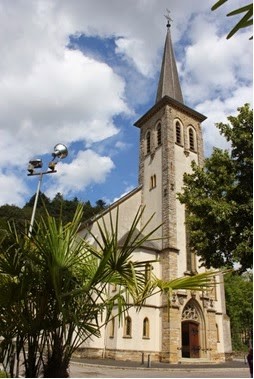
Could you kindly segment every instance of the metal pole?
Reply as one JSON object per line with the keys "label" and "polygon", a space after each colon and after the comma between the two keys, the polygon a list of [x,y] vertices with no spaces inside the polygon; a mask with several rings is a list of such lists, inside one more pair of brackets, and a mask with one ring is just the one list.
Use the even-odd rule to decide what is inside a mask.
{"label": "metal pole", "polygon": [[28,235],[29,239],[31,236],[33,227],[35,216],[36,209],[41,185],[43,173],[40,173],[39,178],[38,184],[37,186],[36,197],[35,197],[33,209],[30,223]]}

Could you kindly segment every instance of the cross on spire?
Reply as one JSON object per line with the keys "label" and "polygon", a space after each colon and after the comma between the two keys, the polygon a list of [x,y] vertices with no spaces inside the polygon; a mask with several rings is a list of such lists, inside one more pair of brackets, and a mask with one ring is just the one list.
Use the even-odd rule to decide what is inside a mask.
{"label": "cross on spire", "polygon": [[174,20],[170,17],[169,13],[170,15],[170,10],[166,9],[167,13],[168,14],[164,15],[167,20],[167,28],[169,29],[171,25],[170,22]]}

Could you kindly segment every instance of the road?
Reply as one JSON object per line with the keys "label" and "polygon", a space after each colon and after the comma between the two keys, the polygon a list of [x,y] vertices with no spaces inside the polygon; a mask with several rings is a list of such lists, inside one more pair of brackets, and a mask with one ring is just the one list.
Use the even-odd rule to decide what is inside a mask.
{"label": "road", "polygon": [[247,364],[246,366],[237,368],[211,368],[207,369],[201,368],[176,368],[172,369],[160,368],[161,369],[153,368],[114,367],[98,365],[94,365],[72,362],[70,368],[70,377],[75,378],[250,378],[249,371]]}

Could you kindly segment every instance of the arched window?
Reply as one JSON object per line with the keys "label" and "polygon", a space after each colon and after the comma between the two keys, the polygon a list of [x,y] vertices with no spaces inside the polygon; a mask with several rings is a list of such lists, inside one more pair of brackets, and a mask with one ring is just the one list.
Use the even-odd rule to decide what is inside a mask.
{"label": "arched window", "polygon": [[[187,272],[191,273],[195,273],[196,269],[196,256],[195,251],[191,248],[190,243],[190,229],[187,224],[185,229],[186,245],[186,266]],[[185,210],[185,219],[187,219],[189,215],[189,212],[187,208]]]}
{"label": "arched window", "polygon": [[157,127],[157,145],[160,146],[162,142],[161,126],[161,123],[159,123]]}
{"label": "arched window", "polygon": [[151,176],[150,179],[150,190],[156,187],[156,175],[155,174]]}
{"label": "arched window", "polygon": [[152,267],[150,263],[146,263],[145,268],[145,283],[148,283],[150,281],[151,277],[151,273]]}
{"label": "arched window", "polygon": [[214,300],[217,301],[218,300],[217,295],[217,283],[215,275],[213,278],[214,280]]}
{"label": "arched window", "polygon": [[149,330],[149,320],[146,316],[146,318],[144,318],[143,323],[143,338],[149,338],[150,331]]}
{"label": "arched window", "polygon": [[149,154],[151,150],[151,133],[149,130],[146,135],[146,153]]}
{"label": "arched window", "polygon": [[177,121],[175,127],[175,141],[176,143],[181,145],[182,143],[182,134],[181,125],[179,121]]}
{"label": "arched window", "polygon": [[219,328],[217,323],[216,326],[216,331],[217,339],[217,343],[221,342],[220,341],[219,332]]}
{"label": "arched window", "polygon": [[126,318],[125,316],[124,329],[124,337],[131,337],[132,331],[132,321],[130,317],[128,315]]}
{"label": "arched window", "polygon": [[115,324],[115,319],[113,318],[110,323],[109,336],[111,338],[115,337],[114,336]]}
{"label": "arched window", "polygon": [[195,133],[193,129],[193,128],[190,127],[189,130],[189,148],[191,151],[195,151],[196,150],[195,147],[196,147],[195,144],[196,146],[195,141]]}

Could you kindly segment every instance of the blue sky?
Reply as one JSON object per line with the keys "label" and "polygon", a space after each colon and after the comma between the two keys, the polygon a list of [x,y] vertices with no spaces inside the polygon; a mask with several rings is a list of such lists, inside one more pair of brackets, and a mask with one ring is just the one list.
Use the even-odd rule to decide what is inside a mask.
{"label": "blue sky", "polygon": [[231,0],[214,13],[210,10],[215,1],[185,0],[17,0],[0,0],[0,22],[1,26],[0,43],[1,60],[0,67],[0,206],[7,203],[23,206],[36,191],[38,177],[27,177],[27,163],[32,158],[42,158],[46,169],[54,146],[58,143],[64,143],[69,149],[69,157],[57,164],[57,174],[44,176],[41,190],[52,199],[58,191],[70,199],[76,196],[82,201],[103,199],[109,204],[138,185],[139,130],[132,125],[154,104],[166,32],[166,9],[170,9],[173,20],[171,30],[185,104],[208,116],[203,124],[205,153],[208,157],[214,146],[228,148],[215,126],[215,122],[226,121],[226,116],[237,113],[237,108],[247,102],[252,103],[252,43],[249,39],[252,30],[244,30],[228,41],[225,37],[238,18],[227,18],[226,14],[231,10],[244,5],[245,1]]}

